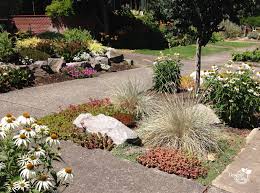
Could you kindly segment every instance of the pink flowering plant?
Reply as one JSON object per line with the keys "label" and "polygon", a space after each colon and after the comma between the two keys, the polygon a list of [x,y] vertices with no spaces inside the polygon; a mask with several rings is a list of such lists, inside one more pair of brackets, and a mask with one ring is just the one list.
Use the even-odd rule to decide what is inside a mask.
{"label": "pink flowering plant", "polygon": [[56,192],[67,187],[73,181],[73,173],[72,168],[66,167],[57,172],[53,165],[53,160],[61,160],[60,151],[60,142],[57,133],[52,133],[48,127],[38,122],[27,112],[17,118],[15,118],[12,114],[8,114],[0,120],[0,192],[11,193],[23,192],[28,193],[41,193],[39,192],[45,193]]}
{"label": "pink flowering plant", "polygon": [[75,66],[68,66],[63,69],[63,73],[67,75],[76,79],[86,78],[90,78],[94,76],[96,74],[96,70],[95,70],[91,68],[86,68]]}

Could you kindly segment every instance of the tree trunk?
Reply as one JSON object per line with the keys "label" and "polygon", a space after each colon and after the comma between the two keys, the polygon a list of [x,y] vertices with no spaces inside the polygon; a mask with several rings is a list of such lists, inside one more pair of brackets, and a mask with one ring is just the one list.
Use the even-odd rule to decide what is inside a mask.
{"label": "tree trunk", "polygon": [[199,91],[200,85],[200,81],[201,75],[200,77],[201,73],[200,75],[201,67],[201,53],[202,47],[201,43],[200,38],[197,38],[196,56],[196,82],[195,89],[196,95]]}
{"label": "tree trunk", "polygon": [[109,17],[108,8],[107,1],[105,0],[100,0],[99,3],[100,1],[100,5],[102,10],[103,16],[103,20],[104,32],[107,34],[109,34],[110,29],[108,28],[110,27],[109,24]]}

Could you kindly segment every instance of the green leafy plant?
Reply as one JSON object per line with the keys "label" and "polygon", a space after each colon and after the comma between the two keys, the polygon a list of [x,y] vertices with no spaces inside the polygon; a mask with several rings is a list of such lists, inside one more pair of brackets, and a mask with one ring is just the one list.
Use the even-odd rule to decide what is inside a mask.
{"label": "green leafy plant", "polygon": [[260,112],[260,83],[257,79],[249,65],[243,63],[238,69],[241,69],[236,71],[236,67],[233,67],[235,71],[231,71],[230,69],[223,69],[223,71],[213,71],[209,76],[205,77],[205,87],[209,89],[207,89],[207,98],[210,103],[211,101],[214,108],[215,108],[221,119],[225,121],[229,125],[233,127],[244,128],[254,128],[257,124],[257,119],[255,114]]}
{"label": "green leafy plant", "polygon": [[157,168],[162,171],[166,172],[170,174],[174,174],[185,177],[191,179],[196,179],[199,177],[205,177],[207,174],[207,168],[203,167],[201,162],[195,157],[185,155],[185,154],[178,150],[172,149],[161,148],[158,148],[147,151],[143,156],[138,157],[137,161],[141,164],[147,167],[152,168]]}
{"label": "green leafy plant", "polygon": [[260,50],[258,49],[257,49],[253,51],[248,51],[241,53],[233,53],[232,57],[233,56],[232,60],[233,58],[233,61],[242,61],[247,62],[245,61],[255,62],[259,62],[260,60]]}
{"label": "green leafy plant", "polygon": [[26,68],[24,69],[16,69],[6,66],[0,68],[0,92],[7,92],[14,88],[20,89],[26,87],[33,85],[34,81],[34,77],[33,72]]}
{"label": "green leafy plant", "polygon": [[210,42],[214,43],[224,41],[225,38],[222,32],[214,32],[212,35]]}
{"label": "green leafy plant", "polygon": [[214,151],[218,151],[217,136],[217,132],[218,130],[214,124],[216,121],[217,117],[211,109],[205,108],[199,104],[199,101],[191,96],[190,97],[178,96],[171,96],[166,95],[161,101],[156,104],[154,111],[146,118],[140,123],[140,127],[138,131],[139,136],[144,144],[149,146],[156,147],[167,147],[177,149],[194,154],[199,156],[203,156],[210,152]]}
{"label": "green leafy plant", "polygon": [[73,5],[73,1],[71,0],[53,0],[51,4],[46,7],[46,14],[51,17],[55,18],[65,16],[69,16],[73,14],[74,13],[72,5]]}
{"label": "green leafy plant", "polygon": [[159,92],[168,92],[172,93],[173,92],[177,92],[179,88],[181,75],[180,70],[181,72],[181,66],[182,66],[179,59],[173,58],[167,56],[163,56],[159,58],[158,58],[154,65],[153,69],[154,73],[153,81],[154,83],[154,89],[158,91]]}
{"label": "green leafy plant", "polygon": [[0,33],[0,61],[4,61],[8,60],[8,59],[13,53],[13,47],[11,39],[9,37],[9,33],[5,32],[1,32],[3,33]]}
{"label": "green leafy plant", "polygon": [[250,32],[248,35],[248,38],[251,39],[259,40],[260,38],[260,33],[256,32],[258,31],[252,31],[254,32]]}
{"label": "green leafy plant", "polygon": [[61,57],[65,57],[63,58],[68,62],[73,61],[74,56],[78,53],[87,49],[87,47],[84,43],[80,42],[74,42],[76,41],[68,42],[64,41],[54,42],[54,49],[56,54]]}
{"label": "green leafy plant", "polygon": [[101,133],[94,134],[96,133],[90,134],[80,133],[76,133],[72,135],[72,137],[74,142],[79,144],[83,147],[85,147],[89,149],[102,149],[110,151],[115,147],[115,144],[114,144],[112,139],[106,135],[102,135]]}
{"label": "green leafy plant", "polygon": [[60,144],[57,133],[49,133],[49,128],[43,125],[39,125],[35,123],[35,119],[28,113],[24,113],[16,119],[13,115],[9,114],[1,119],[0,136],[0,143],[1,147],[0,152],[0,192],[23,192],[27,193],[34,192],[57,192],[59,187],[66,188],[72,180],[73,178],[72,168],[67,167],[57,172],[54,166],[54,160],[62,161],[62,159],[59,153],[59,146]]}
{"label": "green leafy plant", "polygon": [[74,29],[69,29],[65,30],[63,34],[64,36],[64,40],[68,42],[78,42],[87,43],[92,40],[92,37],[89,31],[85,30],[78,29],[76,28],[72,28]]}
{"label": "green leafy plant", "polygon": [[62,34],[58,32],[55,32],[47,31],[42,33],[41,33],[37,35],[38,38],[46,40],[60,40],[64,38],[63,34]]}
{"label": "green leafy plant", "polygon": [[49,57],[50,59],[50,55],[46,53],[35,49],[25,48],[26,49],[21,49],[20,48],[19,53],[22,58],[26,58],[27,57],[33,60],[34,61],[41,61],[48,60]]}

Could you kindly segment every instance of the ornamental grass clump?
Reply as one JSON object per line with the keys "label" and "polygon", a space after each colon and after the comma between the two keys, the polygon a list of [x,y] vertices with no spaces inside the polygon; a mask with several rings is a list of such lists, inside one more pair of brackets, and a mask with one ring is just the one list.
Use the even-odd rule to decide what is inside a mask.
{"label": "ornamental grass clump", "polygon": [[218,70],[214,71],[204,78],[205,81],[204,86],[207,91],[207,100],[212,103],[213,107],[215,108],[221,119],[229,125],[233,127],[242,128],[253,128],[258,126],[259,121],[256,115],[260,113],[260,85],[259,72],[255,72],[250,66],[244,63],[240,65],[236,65],[230,62],[222,68]]}
{"label": "ornamental grass clump", "polygon": [[138,131],[139,136],[142,140],[145,145],[153,147],[167,147],[177,149],[200,156],[205,156],[207,153],[218,150],[217,138],[218,138],[217,132],[218,130],[214,123],[213,116],[208,116],[209,113],[214,114],[211,109],[205,108],[201,105],[197,99],[181,96],[166,96],[164,101],[163,99],[156,107],[156,110],[150,116],[143,120]]}
{"label": "ornamental grass clump", "polygon": [[0,134],[0,192],[8,192],[12,193],[17,192],[23,192],[27,193],[34,192],[57,192],[60,187],[66,188],[73,179],[73,172],[71,168],[67,167],[57,172],[53,166],[53,160],[61,160],[59,152],[60,144],[57,133],[51,133],[48,127],[37,123],[35,119],[28,113],[24,113],[16,119],[13,115],[8,114],[3,118],[1,119]]}
{"label": "ornamental grass clump", "polygon": [[127,81],[122,83],[112,88],[111,99],[112,103],[117,106],[117,107],[122,108],[134,114],[138,117],[141,117],[150,112],[153,107],[155,102],[154,97],[152,93],[148,93],[147,90],[142,82],[135,80],[129,80]]}

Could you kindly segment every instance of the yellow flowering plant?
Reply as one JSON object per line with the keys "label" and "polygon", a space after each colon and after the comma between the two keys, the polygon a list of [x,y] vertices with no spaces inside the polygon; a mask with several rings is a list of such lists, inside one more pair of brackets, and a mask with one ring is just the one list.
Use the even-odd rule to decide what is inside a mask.
{"label": "yellow flowering plant", "polygon": [[58,191],[62,187],[67,187],[73,178],[73,173],[71,167],[64,168],[57,172],[53,166],[53,161],[61,159],[59,152],[60,143],[57,133],[51,133],[48,127],[38,122],[28,113],[24,113],[16,119],[12,114],[7,114],[5,117],[1,119],[0,134],[0,192],[8,192],[12,193],[17,192],[43,192],[45,193]]}
{"label": "yellow flowering plant", "polygon": [[106,47],[104,46],[100,43],[96,41],[91,41],[88,46],[88,48],[92,53],[97,54],[104,54],[106,50]]}
{"label": "yellow flowering plant", "polygon": [[42,42],[43,41],[39,38],[35,37],[30,37],[32,38],[21,39],[23,40],[18,40],[16,43],[16,47],[17,49],[30,48],[36,48],[38,44]]}

